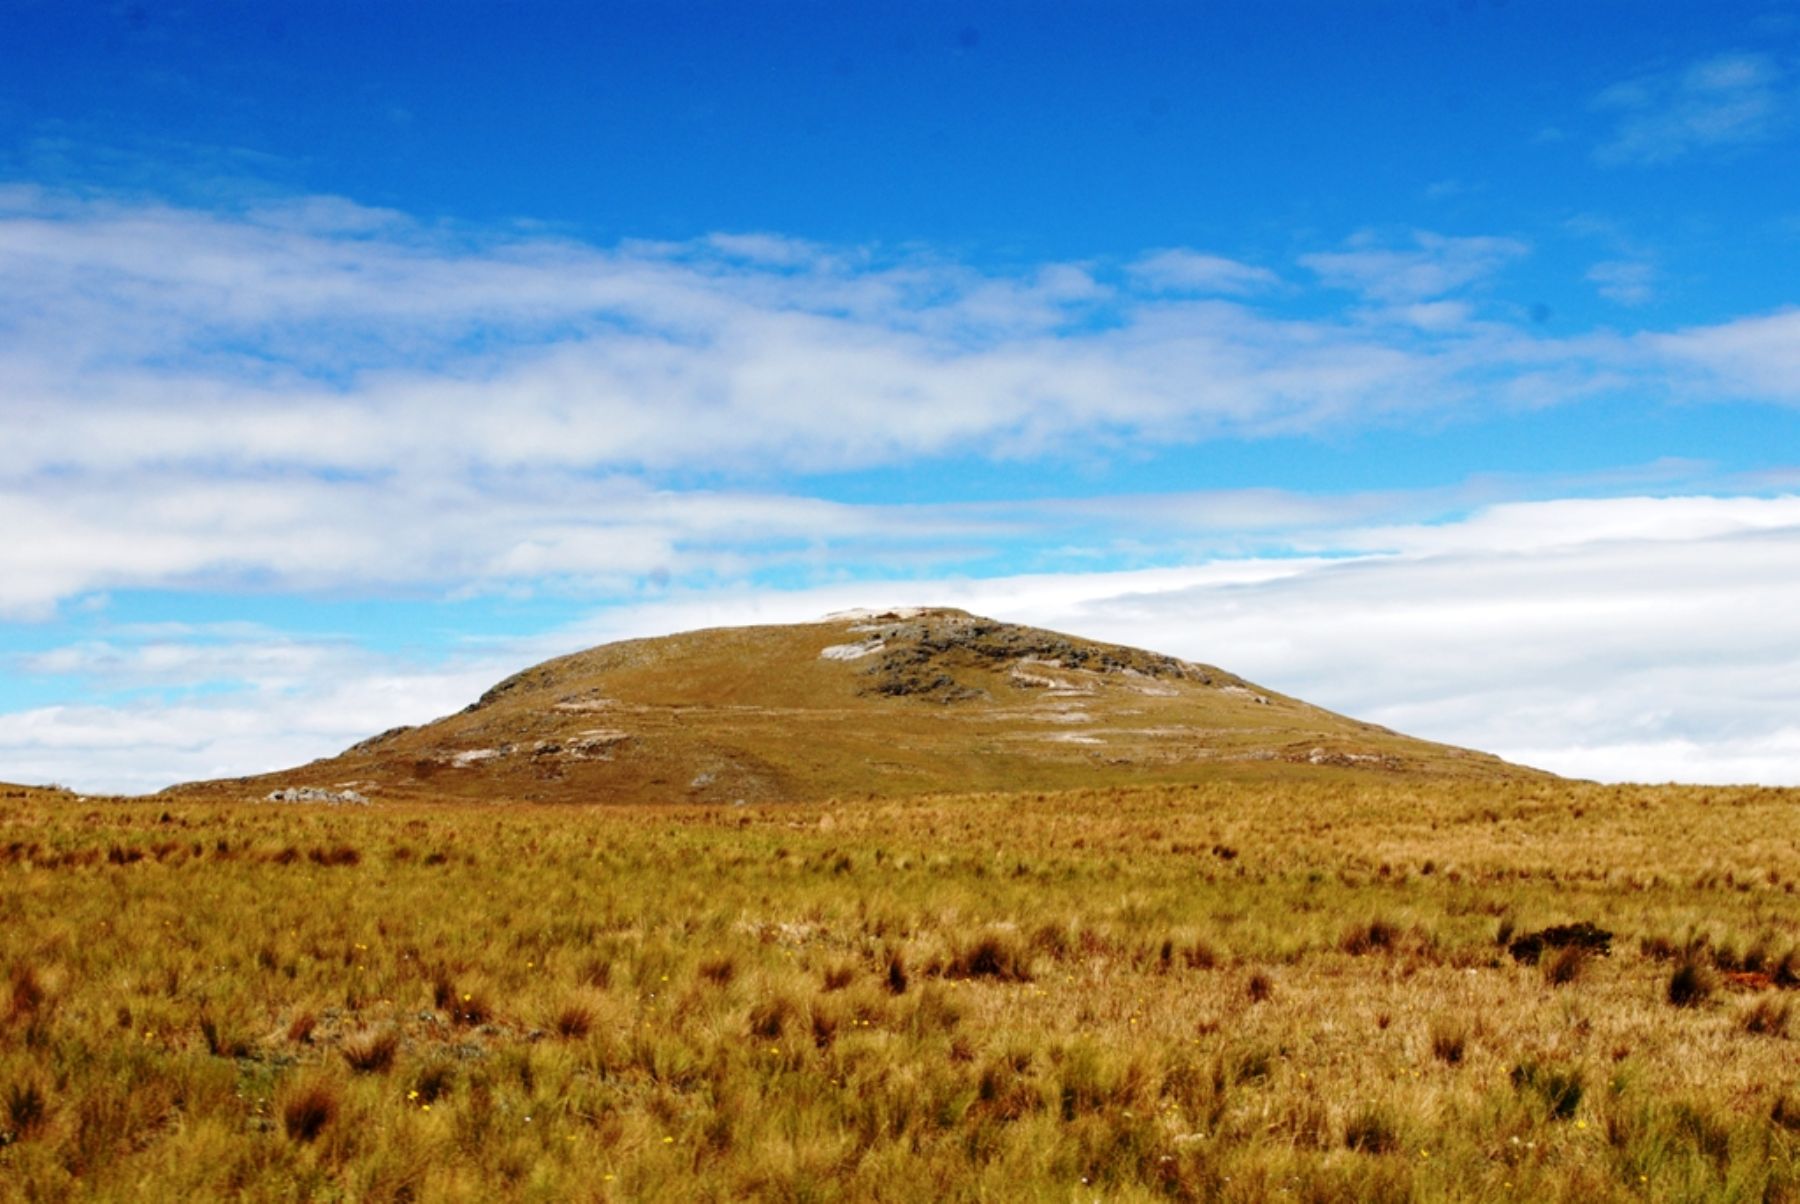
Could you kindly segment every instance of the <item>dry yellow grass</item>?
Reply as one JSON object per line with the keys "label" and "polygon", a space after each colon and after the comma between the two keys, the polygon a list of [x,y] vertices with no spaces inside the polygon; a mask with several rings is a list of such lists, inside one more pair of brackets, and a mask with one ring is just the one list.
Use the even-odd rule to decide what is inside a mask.
{"label": "dry yellow grass", "polygon": [[[1800,1199],[1800,1060],[1784,1008],[1800,965],[1800,797],[1788,791],[1604,788],[1557,782],[1398,781],[1338,778],[807,805],[592,808],[77,803],[65,796],[6,799],[0,820],[0,1197],[490,1199]],[[1583,921],[1612,933],[1610,951],[1515,960],[1501,939]],[[1672,1003],[1671,986],[1686,973],[1694,994]]]}

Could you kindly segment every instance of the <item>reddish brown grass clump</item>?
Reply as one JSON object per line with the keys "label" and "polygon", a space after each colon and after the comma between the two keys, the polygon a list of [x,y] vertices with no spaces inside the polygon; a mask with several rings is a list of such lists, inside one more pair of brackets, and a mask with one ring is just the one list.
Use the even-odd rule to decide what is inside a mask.
{"label": "reddish brown grass clump", "polygon": [[1005,933],[988,933],[980,937],[971,945],[958,949],[943,969],[944,976],[953,979],[989,979],[1006,982],[1030,982],[1032,977],[1028,954]]}
{"label": "reddish brown grass clump", "polygon": [[296,1044],[310,1044],[317,1022],[317,1016],[310,1010],[302,1010],[293,1017],[286,1031],[287,1040]]}
{"label": "reddish brown grass clump", "polygon": [[346,1041],[342,1048],[342,1054],[352,1069],[359,1073],[378,1073],[387,1071],[393,1064],[400,1045],[400,1035],[396,1030],[390,1028],[360,1033]]}
{"label": "reddish brown grass clump", "polygon": [[337,1093],[325,1083],[313,1083],[295,1092],[284,1104],[282,1113],[284,1128],[290,1139],[302,1142],[312,1142],[336,1119],[339,1109]]}
{"label": "reddish brown grass clump", "polygon": [[552,1026],[558,1035],[566,1039],[584,1039],[592,1029],[595,1018],[593,1009],[587,1005],[578,1001],[569,1003],[560,1009],[552,1022]]}

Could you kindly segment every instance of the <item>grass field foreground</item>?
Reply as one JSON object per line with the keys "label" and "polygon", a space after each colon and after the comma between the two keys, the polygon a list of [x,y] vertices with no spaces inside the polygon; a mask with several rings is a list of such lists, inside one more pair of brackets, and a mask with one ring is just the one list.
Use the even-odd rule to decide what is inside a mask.
{"label": "grass field foreground", "polygon": [[1608,788],[1557,782],[1438,783],[1321,772],[1317,779],[797,806],[690,807],[306,806],[86,801],[45,794],[0,799],[0,1196],[7,1199],[704,1200],[1800,1199],[1800,793],[1758,789]]}

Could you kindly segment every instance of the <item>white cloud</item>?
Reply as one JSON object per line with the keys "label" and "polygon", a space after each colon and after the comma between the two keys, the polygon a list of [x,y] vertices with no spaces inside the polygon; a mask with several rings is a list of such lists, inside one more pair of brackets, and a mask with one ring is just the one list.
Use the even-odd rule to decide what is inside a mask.
{"label": "white cloud", "polygon": [[1383,246],[1367,232],[1351,240],[1344,250],[1303,255],[1298,262],[1315,272],[1327,286],[1358,292],[1373,301],[1397,305],[1434,300],[1469,286],[1495,274],[1530,251],[1527,245],[1515,239],[1496,237],[1450,237],[1427,231],[1415,231],[1410,245],[1397,248]]}
{"label": "white cloud", "polygon": [[1275,287],[1280,283],[1279,277],[1270,270],[1223,257],[1180,248],[1171,248],[1149,253],[1128,266],[1130,274],[1142,286],[1160,291],[1208,294],[1243,295]]}
{"label": "white cloud", "polygon": [[[1295,326],[1219,305],[1163,306],[1143,317],[1078,265],[1053,265],[1002,277],[924,258],[883,264],[762,236],[722,236],[687,246],[604,249],[537,239],[471,245],[341,203],[308,202],[234,217],[51,198],[14,189],[0,228],[0,377],[16,440],[0,476],[80,467],[110,472],[150,463],[449,473],[475,467],[848,469],[934,454],[1065,448],[1098,430],[1181,439],[1343,419],[1422,377],[1454,375],[1417,349],[1389,349],[1367,334],[1325,323]],[[1120,321],[1087,327],[1094,305],[1126,305]]]}
{"label": "white cloud", "polygon": [[342,640],[316,640],[253,630],[228,633],[166,632],[140,643],[127,639],[58,648],[21,662],[27,672],[75,674],[112,688],[152,689],[157,693],[118,702],[50,706],[0,714],[0,776],[12,781],[59,782],[81,790],[144,793],[180,781],[260,772],[304,763],[389,727],[448,714],[524,663],[503,653],[464,654],[436,667],[418,667],[362,650]]}
{"label": "white cloud", "polygon": [[326,480],[306,474],[208,479],[190,473],[141,471],[40,480],[0,493],[0,527],[10,534],[0,553],[0,618],[46,617],[60,600],[97,588],[249,588],[297,591],[344,589],[379,592],[577,588],[590,592],[630,592],[644,577],[684,577],[768,567],[828,550],[855,559],[855,548],[877,545],[888,559],[913,545],[951,545],[1005,530],[1005,517],[927,508],[854,507],[809,498],[740,491],[659,491],[630,478],[596,478],[551,471],[485,475],[480,481],[419,479]]}
{"label": "white cloud", "polygon": [[[912,510],[853,509],[783,494],[791,474],[902,465],[937,456],[1083,459],[1223,436],[1305,434],[1504,407],[1549,406],[1628,386],[1653,397],[1673,367],[1684,391],[1795,400],[1792,314],[1659,335],[1551,340],[1479,315],[1464,290],[1525,252],[1511,240],[1418,234],[1400,251],[1366,241],[1307,263],[1378,302],[1332,318],[1296,318],[1222,298],[1132,293],[1096,265],[1050,264],[1002,275],[922,256],[893,258],[758,235],[605,250],[564,241],[444,234],[387,212],[318,197],[227,216],[13,190],[0,193],[0,406],[9,439],[0,466],[0,616],[40,616],[81,593],[122,588],[479,591],[578,587],[617,593],[642,579],[722,574],[882,544],[914,572],[978,554],[1005,515]],[[657,487],[693,475],[749,484],[712,493]]]}
{"label": "white cloud", "polygon": [[1585,275],[1600,294],[1608,299],[1627,306],[1643,305],[1654,299],[1658,273],[1654,265],[1641,260],[1608,260],[1594,264]]}
{"label": "white cloud", "polygon": [[1595,158],[1604,165],[1667,163],[1703,150],[1739,147],[1769,141],[1784,131],[1790,120],[1793,100],[1782,68],[1766,54],[1736,53],[1711,56],[1678,70],[1649,74],[1609,87],[1594,100],[1596,109],[1617,115],[1618,122],[1609,140],[1597,148]]}
{"label": "white cloud", "polygon": [[1800,309],[1791,308],[1769,314],[1741,318],[1711,326],[1694,327],[1672,333],[1641,336],[1660,359],[1685,372],[1687,387],[1704,394],[1800,403]]}
{"label": "white cloud", "polygon": [[[733,537],[721,514],[751,506],[747,494],[661,498],[652,482],[674,473],[767,483],[790,474],[901,465],[936,456],[1084,458],[1215,437],[1306,433],[1494,404],[1550,404],[1604,384],[1595,345],[1559,344],[1477,318],[1467,301],[1428,296],[1470,282],[1523,250],[1511,241],[1418,235],[1409,251],[1353,250],[1323,263],[1377,295],[1417,295],[1371,322],[1368,312],[1299,319],[1220,299],[1133,289],[1150,275],[1233,288],[1264,284],[1262,269],[1179,250],[1118,268],[1060,262],[995,274],[923,254],[890,255],[757,234],[604,249],[565,240],[437,229],[335,198],[302,198],[225,214],[0,188],[0,405],[9,441],[0,465],[0,519],[15,536],[0,546],[0,615],[37,614],[83,591],[263,582],[269,588],[531,588],[543,576],[604,582],[719,567]],[[763,528],[779,539],[830,538],[849,512],[784,498]]]}

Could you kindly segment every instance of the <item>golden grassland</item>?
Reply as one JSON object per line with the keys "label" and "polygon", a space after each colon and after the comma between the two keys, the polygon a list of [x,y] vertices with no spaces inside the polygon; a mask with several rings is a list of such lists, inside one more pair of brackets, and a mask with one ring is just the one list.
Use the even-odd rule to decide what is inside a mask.
{"label": "golden grassland", "polygon": [[[6,1199],[705,1200],[1800,1199],[1800,1024],[1789,1004],[1800,967],[1800,794],[1766,789],[1602,788],[1554,781],[1444,782],[1326,773],[1185,786],[749,807],[302,806],[88,801],[46,794],[0,798],[0,1191]],[[1534,963],[1510,955],[1506,938],[1582,921],[1612,932],[1611,955],[1551,947]]]}

